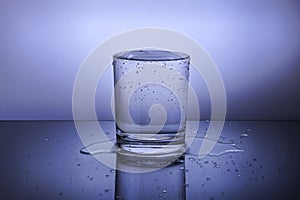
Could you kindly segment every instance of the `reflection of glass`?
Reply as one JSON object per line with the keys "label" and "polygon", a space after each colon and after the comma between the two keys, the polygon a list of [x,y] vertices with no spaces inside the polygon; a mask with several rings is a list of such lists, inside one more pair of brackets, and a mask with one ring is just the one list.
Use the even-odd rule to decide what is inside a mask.
{"label": "reflection of glass", "polygon": [[155,153],[155,151],[164,145],[169,145],[164,149],[165,153],[177,151],[184,148],[184,142],[186,114],[189,71],[189,56],[185,54],[159,50],[135,50],[137,51],[122,52],[115,55],[113,63],[114,69],[115,97],[115,105],[117,129],[117,144],[123,149],[131,152],[147,154]]}
{"label": "reflection of glass", "polygon": [[[140,173],[146,171],[150,171],[149,168],[156,167],[160,165],[165,165],[163,159],[154,159],[139,158],[126,155],[118,154],[117,159],[117,168],[119,169],[116,173],[115,195],[115,199],[128,199],[132,200],[149,199],[185,199],[186,195],[185,190],[185,181],[184,158],[183,156],[169,166],[162,168],[158,170],[146,173]],[[129,171],[133,172],[135,173],[130,173]]]}

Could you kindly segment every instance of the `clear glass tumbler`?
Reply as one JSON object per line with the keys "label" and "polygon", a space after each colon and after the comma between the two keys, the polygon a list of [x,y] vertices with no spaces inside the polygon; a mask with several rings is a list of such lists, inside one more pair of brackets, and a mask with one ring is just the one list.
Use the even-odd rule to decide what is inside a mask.
{"label": "clear glass tumbler", "polygon": [[187,54],[162,50],[135,50],[131,51],[116,53],[113,58],[115,106],[115,115],[117,134],[117,144],[121,149],[132,153],[147,154],[161,154],[179,151],[184,149],[185,134],[186,126],[186,115],[188,92],[188,86],[190,58]]}

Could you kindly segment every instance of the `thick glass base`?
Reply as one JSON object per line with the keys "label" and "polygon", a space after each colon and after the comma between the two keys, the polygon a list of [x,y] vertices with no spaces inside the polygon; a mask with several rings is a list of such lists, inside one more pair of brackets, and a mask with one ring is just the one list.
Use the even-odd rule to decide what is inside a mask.
{"label": "thick glass base", "polygon": [[159,133],[155,134],[139,133],[125,133],[117,129],[117,144],[121,151],[138,154],[145,155],[153,155],[165,157],[163,155],[175,153],[176,154],[183,154],[185,147],[185,131],[173,133]]}

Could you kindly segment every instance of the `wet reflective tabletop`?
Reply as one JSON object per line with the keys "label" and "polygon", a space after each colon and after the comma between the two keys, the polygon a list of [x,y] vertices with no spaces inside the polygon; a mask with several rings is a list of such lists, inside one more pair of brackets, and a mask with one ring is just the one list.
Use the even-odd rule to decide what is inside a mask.
{"label": "wet reflective tabletop", "polygon": [[[79,153],[83,147],[73,121],[1,121],[0,125],[1,141],[1,182],[0,199],[295,199],[298,194],[300,173],[299,146],[300,123],[296,121],[226,121],[221,137],[215,147],[209,155],[201,160],[197,155],[209,123],[201,120],[199,130],[188,130],[187,137],[194,134],[196,137],[185,155],[184,155],[171,165],[156,171],[145,173],[131,173],[120,171],[103,165],[92,155]],[[114,161],[115,166],[122,165],[138,171],[147,166],[141,165],[137,166],[122,157],[115,151],[102,152],[100,141],[95,141],[95,155],[104,154]],[[101,126],[110,140],[114,142],[115,134],[114,121],[102,121]],[[93,133],[88,133],[90,137],[94,137]]]}

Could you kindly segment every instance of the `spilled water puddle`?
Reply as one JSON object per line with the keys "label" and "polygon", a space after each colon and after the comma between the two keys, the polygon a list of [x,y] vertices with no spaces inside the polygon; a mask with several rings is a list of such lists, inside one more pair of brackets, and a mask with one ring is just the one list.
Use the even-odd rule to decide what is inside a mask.
{"label": "spilled water puddle", "polygon": [[[80,149],[80,153],[85,154],[92,155],[104,153],[116,153],[118,152],[118,148],[115,144],[115,139],[111,139],[113,140],[108,140],[96,142],[88,145],[87,146]],[[110,148],[107,148],[108,147]]]}
{"label": "spilled water puddle", "polygon": [[[113,140],[108,140],[96,142],[89,145],[79,150],[83,154],[93,155],[98,154],[117,153],[119,150],[119,146],[118,148],[115,144],[115,139],[111,139]],[[223,154],[236,153],[242,153],[245,151],[237,145],[234,141],[230,142],[228,142],[218,141],[212,150],[207,156],[215,157],[225,155]],[[199,157],[199,149],[195,150],[188,148],[186,152],[185,151],[185,155],[187,155],[195,157]],[[196,136],[193,142],[195,142],[200,145],[201,145],[203,141],[206,138]],[[242,134],[240,138],[249,136],[248,135]]]}

